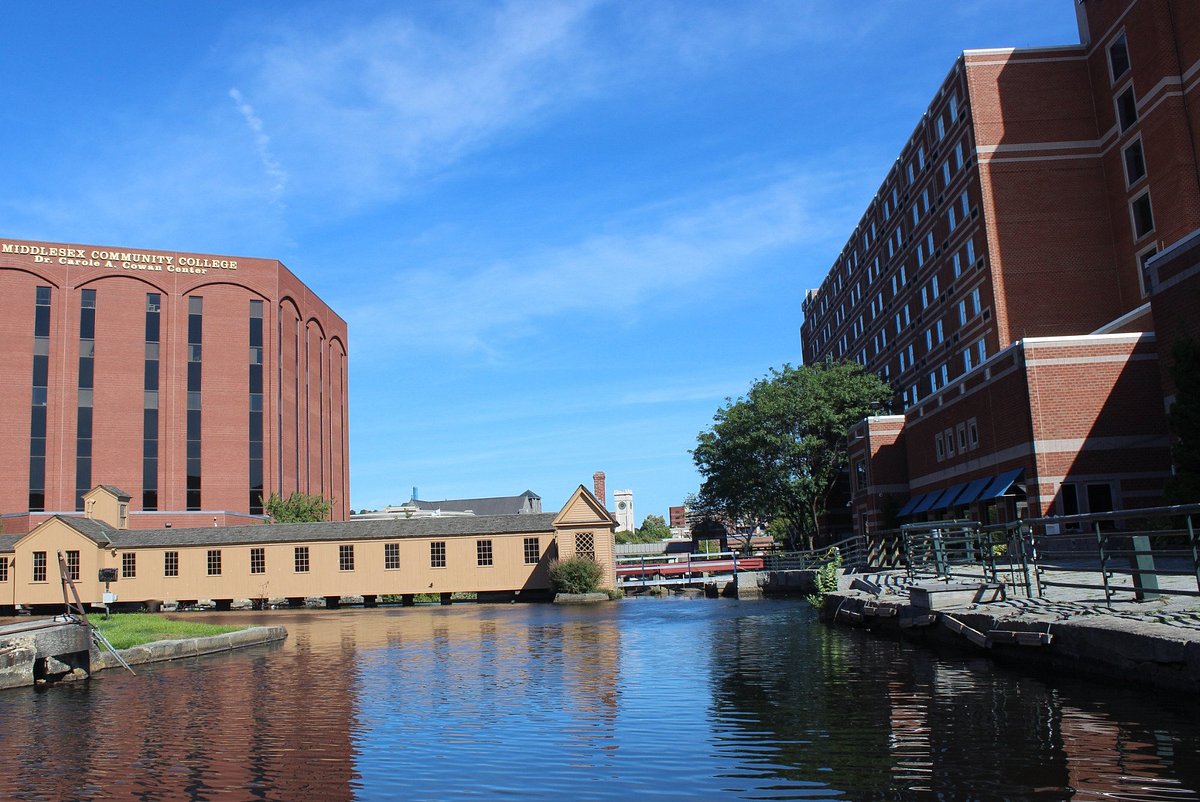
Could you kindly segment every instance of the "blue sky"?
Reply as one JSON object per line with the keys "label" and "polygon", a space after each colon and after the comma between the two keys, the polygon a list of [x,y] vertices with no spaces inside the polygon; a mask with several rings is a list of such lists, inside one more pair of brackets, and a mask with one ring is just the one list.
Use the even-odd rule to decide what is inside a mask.
{"label": "blue sky", "polygon": [[800,300],[822,278],[961,49],[1076,43],[1074,0],[860,0],[577,2],[154,2],[5,4],[5,44],[0,50],[0,231],[4,236],[278,258],[349,321],[352,508],[406,501],[413,485],[428,499],[538,492],[553,510],[597,469],[607,472],[609,490],[633,488],[638,520],[678,502],[700,482],[688,452],[725,398],[740,395],[772,366],[799,362]]}

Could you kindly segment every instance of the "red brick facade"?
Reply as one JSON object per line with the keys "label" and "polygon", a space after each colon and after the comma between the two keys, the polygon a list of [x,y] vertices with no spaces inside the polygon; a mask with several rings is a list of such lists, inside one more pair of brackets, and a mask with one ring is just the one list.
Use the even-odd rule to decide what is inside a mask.
{"label": "red brick facade", "polygon": [[[1001,520],[1020,515],[1146,506],[1158,500],[1170,464],[1160,373],[1175,337],[1196,330],[1194,310],[1200,305],[1200,246],[1184,243],[1200,222],[1200,4],[1157,0],[1079,0],[1081,44],[1050,48],[967,51],[959,58],[820,288],[809,291],[803,305],[804,360],[853,359],[890,382],[895,390],[893,410],[905,415],[868,419],[851,433],[850,456],[856,528],[876,528],[893,521],[898,500],[902,521],[963,515]],[[995,490],[1002,494],[956,506],[952,501]],[[979,485],[990,475],[997,487]]]}
{"label": "red brick facade", "polygon": [[[252,512],[252,408],[261,401],[262,493],[302,491],[333,499],[333,519],[346,520],[349,506],[347,371],[347,324],[278,261],[89,245],[0,240],[0,394],[5,413],[0,420],[0,448],[9,458],[5,481],[0,487],[0,512],[75,511],[81,462],[90,458],[90,484],[113,484],[131,495],[132,526],[143,508],[144,474],[157,483],[154,518],[176,512],[177,525],[211,525],[213,517]],[[188,497],[189,451],[199,469],[199,499]],[[261,356],[252,343],[252,315],[257,303],[261,309]],[[188,445],[188,408],[199,411],[199,440]],[[252,362],[261,359],[261,397],[252,393]],[[40,315],[47,314],[38,304],[48,307],[48,337],[34,336]],[[150,308],[157,305],[157,341],[149,345]],[[91,395],[91,439],[81,412]],[[30,493],[44,469],[44,500]],[[189,371],[198,371],[199,393],[189,392]],[[39,416],[45,416],[45,442],[36,437]],[[190,334],[190,311],[198,312],[200,327]],[[156,404],[157,420],[148,422],[144,409]],[[94,317],[94,333],[83,320]]]}

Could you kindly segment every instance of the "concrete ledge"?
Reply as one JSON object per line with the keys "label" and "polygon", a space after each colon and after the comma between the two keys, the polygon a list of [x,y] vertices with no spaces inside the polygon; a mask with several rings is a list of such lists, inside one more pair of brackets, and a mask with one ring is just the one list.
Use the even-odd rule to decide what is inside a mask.
{"label": "concrete ledge", "polygon": [[594,592],[592,593],[575,594],[559,593],[555,595],[553,603],[558,604],[574,605],[591,604],[610,601],[608,594],[600,592]]}
{"label": "concrete ledge", "polygon": [[1104,614],[1093,614],[1068,617],[982,604],[935,611],[905,602],[902,597],[873,594],[850,590],[826,595],[821,617],[827,622],[867,627],[882,634],[916,640],[933,647],[964,648],[1000,661],[1058,673],[1200,694],[1200,630]]}
{"label": "concrete ledge", "polygon": [[[161,662],[222,652],[284,640],[287,636],[286,628],[279,626],[251,628],[213,636],[175,640],[158,641],[118,651],[122,658],[131,665]],[[106,650],[92,657],[91,665],[93,672],[106,669],[122,667],[113,654]]]}

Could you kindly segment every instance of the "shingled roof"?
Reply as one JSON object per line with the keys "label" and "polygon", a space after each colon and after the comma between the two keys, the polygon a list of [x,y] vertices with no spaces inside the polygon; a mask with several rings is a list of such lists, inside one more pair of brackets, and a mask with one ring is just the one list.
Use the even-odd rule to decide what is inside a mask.
{"label": "shingled roof", "polygon": [[[412,500],[408,504],[423,510],[439,510],[449,512],[472,512],[478,516],[507,515],[521,514],[532,501],[540,502],[542,498],[528,489],[522,494],[515,496],[459,499],[450,499],[438,501]],[[536,507],[540,510],[540,503]]]}
{"label": "shingled roof", "polygon": [[193,528],[189,529],[111,530],[112,544],[119,548],[141,548],[203,546],[223,546],[283,542],[290,543],[396,539],[422,537],[549,533],[554,531],[552,523],[555,517],[553,513],[540,514],[359,520],[351,521]]}

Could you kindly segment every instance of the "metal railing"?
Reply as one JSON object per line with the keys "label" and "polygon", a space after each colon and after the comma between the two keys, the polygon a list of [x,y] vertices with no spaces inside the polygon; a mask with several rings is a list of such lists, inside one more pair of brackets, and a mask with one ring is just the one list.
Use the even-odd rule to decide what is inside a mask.
{"label": "metal railing", "polygon": [[970,520],[939,521],[905,525],[900,530],[872,533],[865,541],[865,564],[872,569],[904,568],[911,582],[926,576],[945,580],[967,576],[1005,582],[1011,591],[1042,598],[1050,588],[1094,590],[1102,594],[1106,604],[1130,598],[1140,600],[1166,596],[1200,597],[1200,504],[1032,519],[1006,524],[985,526]]}

